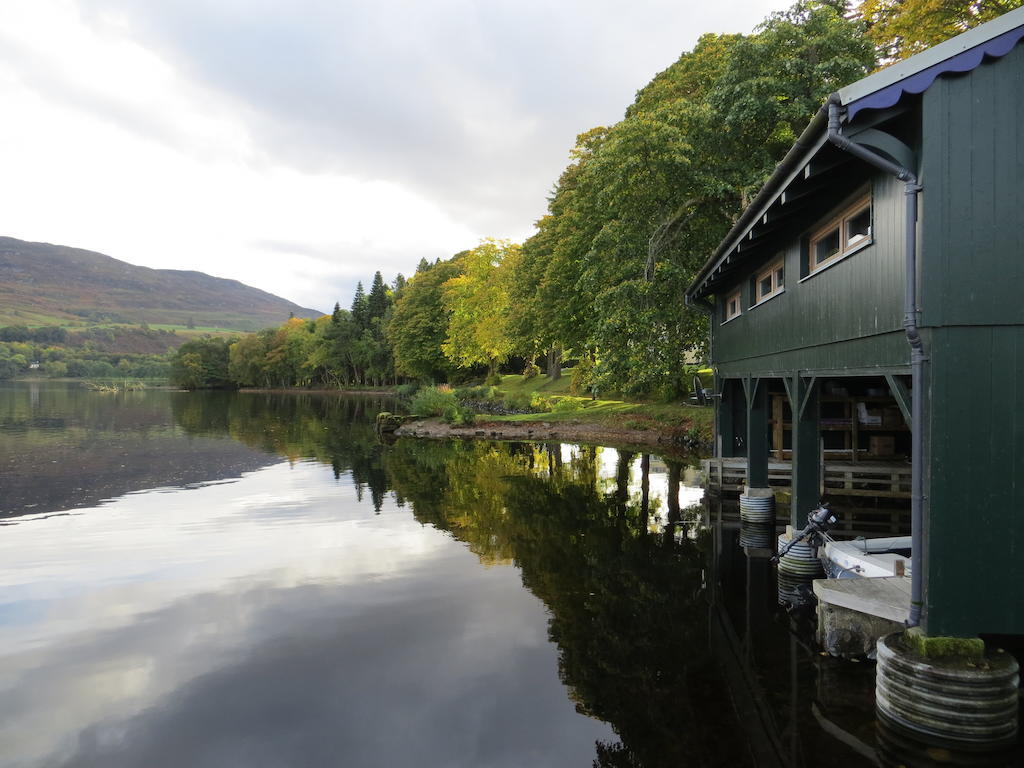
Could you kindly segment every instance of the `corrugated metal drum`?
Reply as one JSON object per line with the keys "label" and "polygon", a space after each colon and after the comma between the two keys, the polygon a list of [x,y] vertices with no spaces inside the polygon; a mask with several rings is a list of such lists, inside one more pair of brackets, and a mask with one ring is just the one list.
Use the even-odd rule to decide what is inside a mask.
{"label": "corrugated metal drum", "polygon": [[922,733],[911,733],[905,728],[895,729],[884,717],[877,717],[876,722],[876,753],[880,768],[938,768],[942,766],[954,766],[958,768],[1009,768],[1020,765],[1020,758],[1008,753],[1015,748],[980,751],[958,747],[945,740],[935,740]]}
{"label": "corrugated metal drum", "polygon": [[742,547],[746,547],[764,549],[771,547],[775,530],[774,524],[770,523],[754,523],[741,520],[739,542]]}
{"label": "corrugated metal drum", "polygon": [[991,652],[976,664],[960,659],[924,659],[902,645],[900,632],[881,638],[877,644],[876,707],[879,714],[890,726],[925,735],[955,748],[1000,749],[1015,742],[1017,736],[1019,668],[1015,659],[1007,653]]}
{"label": "corrugated metal drum", "polygon": [[749,522],[764,523],[770,523],[774,521],[775,515],[775,500],[773,495],[763,496],[749,496],[741,494],[739,498],[741,520]]}
{"label": "corrugated metal drum", "polygon": [[[823,575],[823,569],[817,554],[816,547],[806,538],[791,547],[787,553],[779,559],[779,573],[787,573],[791,575],[814,579]],[[790,537],[785,533],[778,536],[778,552],[791,541]]]}
{"label": "corrugated metal drum", "polygon": [[777,581],[778,601],[780,605],[793,608],[811,606],[817,602],[813,592],[812,583],[815,577],[809,577],[791,574],[780,570],[777,575]]}

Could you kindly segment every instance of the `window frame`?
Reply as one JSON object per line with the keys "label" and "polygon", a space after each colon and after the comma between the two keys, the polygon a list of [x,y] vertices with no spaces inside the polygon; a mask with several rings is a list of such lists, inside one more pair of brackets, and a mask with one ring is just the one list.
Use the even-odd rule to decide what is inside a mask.
{"label": "window frame", "polygon": [[[874,243],[874,223],[873,196],[870,189],[866,189],[829,218],[824,224],[813,230],[808,240],[806,265],[807,273],[802,279],[806,279],[832,266],[841,260]],[[866,209],[869,215],[868,236],[854,243],[849,243],[846,233],[849,222],[865,212]],[[835,231],[839,233],[839,249],[820,263],[815,263],[816,246]]]}
{"label": "window frame", "polygon": [[[724,296],[723,303],[723,319],[721,324],[723,325],[742,315],[742,288],[738,288]],[[736,311],[730,315],[729,308],[730,302],[735,300]]]}
{"label": "window frame", "polygon": [[[754,301],[751,305],[751,309],[785,292],[785,254],[780,254],[755,274],[753,282],[753,294]],[[771,277],[772,289],[766,294],[761,295],[761,281],[767,277]],[[779,282],[778,275],[781,270],[783,277]]]}

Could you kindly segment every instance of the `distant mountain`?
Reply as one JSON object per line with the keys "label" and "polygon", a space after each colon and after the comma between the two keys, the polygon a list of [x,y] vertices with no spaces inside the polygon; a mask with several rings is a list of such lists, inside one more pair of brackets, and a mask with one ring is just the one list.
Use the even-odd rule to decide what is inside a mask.
{"label": "distant mountain", "polygon": [[315,318],[324,314],[234,280],[214,277],[201,272],[150,268],[132,265],[100,253],[74,248],[0,237],[0,325],[73,325],[107,323],[129,323],[204,327],[249,331],[280,325],[293,313],[296,317]]}

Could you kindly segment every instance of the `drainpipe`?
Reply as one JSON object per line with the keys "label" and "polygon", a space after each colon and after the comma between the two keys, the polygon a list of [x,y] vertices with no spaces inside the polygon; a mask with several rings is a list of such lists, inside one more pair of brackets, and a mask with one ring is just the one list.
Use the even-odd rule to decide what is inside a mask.
{"label": "drainpipe", "polygon": [[917,324],[916,269],[916,233],[918,198],[921,188],[914,172],[887,159],[843,136],[840,120],[840,107],[837,96],[833,95],[828,102],[828,140],[840,149],[903,181],[905,185],[905,226],[906,230],[905,251],[906,282],[903,326],[911,349],[912,399],[912,436],[911,524],[912,528],[911,577],[911,604],[906,626],[920,625],[923,603],[923,463],[923,367],[926,360],[923,344]]}

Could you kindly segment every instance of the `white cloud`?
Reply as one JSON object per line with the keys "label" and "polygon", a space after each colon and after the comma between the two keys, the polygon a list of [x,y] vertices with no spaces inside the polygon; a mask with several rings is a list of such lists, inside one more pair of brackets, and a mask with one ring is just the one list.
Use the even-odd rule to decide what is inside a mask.
{"label": "white cloud", "polygon": [[624,7],[609,0],[568,3],[385,0],[342,4],[320,0],[218,0],[6,0],[0,8],[0,99],[5,106],[0,132],[2,234],[99,250],[132,263],[203,271],[236,279],[321,310],[348,303],[355,280],[412,271],[421,257],[445,257],[489,235],[522,239],[545,207],[545,195],[563,167],[575,133],[617,120],[637,89],[706,31],[747,31],[780,1],[764,0],[691,7],[653,0]]}

